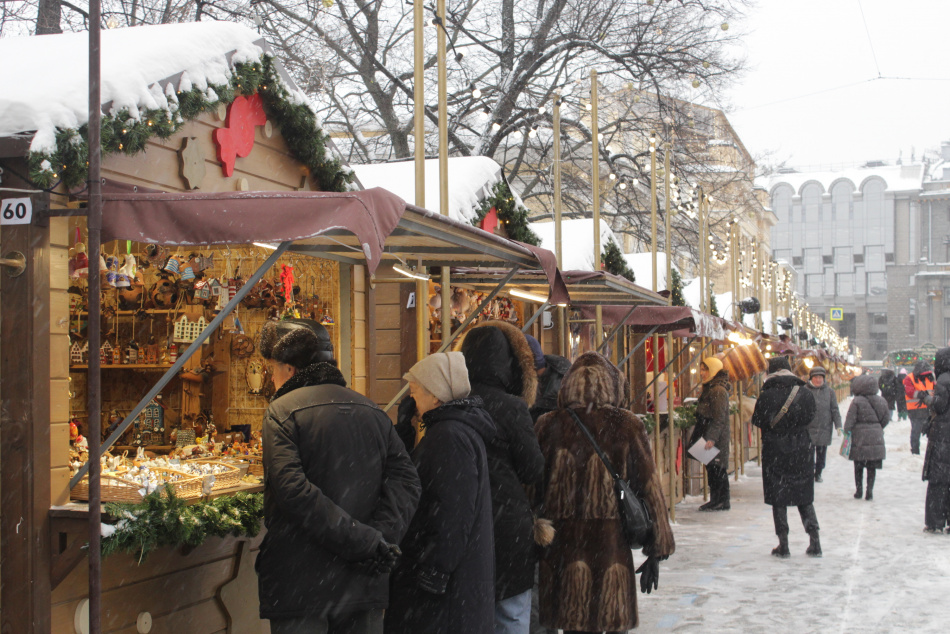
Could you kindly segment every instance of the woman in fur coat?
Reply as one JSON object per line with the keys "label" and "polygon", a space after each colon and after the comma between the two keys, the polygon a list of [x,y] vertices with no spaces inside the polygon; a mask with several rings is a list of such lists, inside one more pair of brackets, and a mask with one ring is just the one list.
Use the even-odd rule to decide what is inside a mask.
{"label": "woman in fur coat", "polygon": [[[851,444],[849,459],[853,461],[856,490],[854,497],[859,500],[863,494],[866,500],[872,500],[876,471],[882,467],[886,452],[883,429],[890,422],[890,411],[884,398],[878,394],[878,383],[871,375],[864,375],[854,379],[852,386],[854,397],[846,416],[844,430],[851,433]],[[864,470],[867,469],[867,488],[863,490]]]}
{"label": "woman in fur coat", "polygon": [[559,409],[542,416],[535,426],[544,456],[544,477],[540,492],[542,517],[552,520],[556,531],[552,545],[543,551],[539,569],[541,625],[570,632],[621,632],[638,626],[635,574],[632,553],[623,536],[612,478],[605,466],[566,408],[573,409],[617,469],[647,506],[654,521],[653,542],[642,549],[648,559],[641,568],[641,589],[648,593],[657,584],[658,562],[674,553],[675,545],[659,476],[655,468],[647,434],[639,418],[622,407],[625,401],[624,375],[601,354],[589,352],[579,356],[564,379],[558,397]]}

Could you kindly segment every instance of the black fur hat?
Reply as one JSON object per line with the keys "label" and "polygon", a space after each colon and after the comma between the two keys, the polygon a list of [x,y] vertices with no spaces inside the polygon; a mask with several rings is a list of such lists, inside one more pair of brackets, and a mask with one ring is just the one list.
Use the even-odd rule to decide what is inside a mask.
{"label": "black fur hat", "polygon": [[287,319],[279,321],[267,321],[260,332],[259,351],[264,358],[288,364],[296,368],[301,369],[318,362],[333,362],[333,348],[329,334],[325,327],[312,319]]}

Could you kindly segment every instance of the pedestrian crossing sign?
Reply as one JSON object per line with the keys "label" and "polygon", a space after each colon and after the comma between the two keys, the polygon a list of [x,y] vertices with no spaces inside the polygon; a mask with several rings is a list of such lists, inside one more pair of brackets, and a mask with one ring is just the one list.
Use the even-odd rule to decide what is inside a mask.
{"label": "pedestrian crossing sign", "polygon": [[843,321],[843,308],[830,308],[830,320],[835,321]]}

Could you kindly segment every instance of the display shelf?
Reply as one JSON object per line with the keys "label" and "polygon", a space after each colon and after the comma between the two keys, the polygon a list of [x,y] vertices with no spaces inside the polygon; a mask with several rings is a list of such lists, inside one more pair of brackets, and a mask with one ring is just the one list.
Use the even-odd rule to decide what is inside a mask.
{"label": "display shelf", "polygon": [[[122,316],[131,316],[143,311],[149,314],[169,314],[179,312],[181,312],[174,309],[141,309],[137,310],[121,310],[115,311],[115,314]],[[74,311],[70,313],[73,316],[84,316],[88,315],[88,311]]]}
{"label": "display shelf", "polygon": [[[145,369],[166,370],[172,367],[172,364],[101,364],[101,369]],[[88,370],[88,364],[78,364],[69,366],[71,370]]]}

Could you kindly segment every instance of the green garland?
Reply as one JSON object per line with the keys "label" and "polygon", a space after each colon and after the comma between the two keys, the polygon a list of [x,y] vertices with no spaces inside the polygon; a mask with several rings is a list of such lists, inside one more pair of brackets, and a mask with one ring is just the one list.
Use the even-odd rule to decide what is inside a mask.
{"label": "green garland", "polygon": [[714,285],[710,282],[709,289],[709,314],[714,315],[712,316],[720,317],[720,314],[718,308],[714,291]]}
{"label": "green garland", "polygon": [[157,491],[146,496],[140,504],[110,503],[105,505],[106,513],[119,520],[114,526],[115,532],[102,540],[102,555],[106,556],[116,552],[123,552],[137,556],[141,563],[152,550],[160,547],[185,545],[193,547],[198,546],[210,537],[224,537],[230,535],[238,537],[252,537],[258,534],[261,528],[263,516],[263,493],[237,493],[190,505],[175,495],[169,484],[166,492]]}
{"label": "green garland", "polygon": [[683,288],[681,275],[676,268],[671,268],[671,275],[672,280],[671,287],[672,306],[686,306],[688,305],[683,295]]}
{"label": "green garland", "polygon": [[635,282],[635,274],[629,267],[619,246],[614,241],[607,241],[603,248],[602,257],[602,268],[606,271],[612,274],[624,277],[631,282]]}
{"label": "green garland", "polygon": [[472,221],[473,226],[479,226],[481,222],[494,206],[499,220],[504,224],[507,235],[510,239],[535,246],[541,246],[541,240],[528,226],[529,209],[517,204],[507,183],[502,179],[492,187],[492,195],[482,200],[479,207],[476,211],[476,216]]}
{"label": "green garland", "polygon": [[[145,109],[136,120],[127,110],[102,117],[101,146],[104,155],[123,153],[131,156],[143,151],[151,137],[170,138],[187,122],[223,104],[230,104],[238,94],[249,95],[260,93],[266,114],[280,127],[285,141],[294,156],[309,169],[314,183],[320,191],[344,191],[353,178],[352,173],[344,169],[339,160],[328,158],[326,150],[327,135],[319,128],[314,112],[304,103],[297,103],[280,79],[272,57],[264,55],[261,61],[235,64],[230,80],[227,85],[211,85],[204,91],[197,88],[179,92],[168,99],[172,110]],[[37,187],[50,188],[60,179],[67,188],[78,187],[88,179],[88,124],[77,129],[56,129],[56,150],[51,153],[31,152],[29,156],[30,178]]]}

